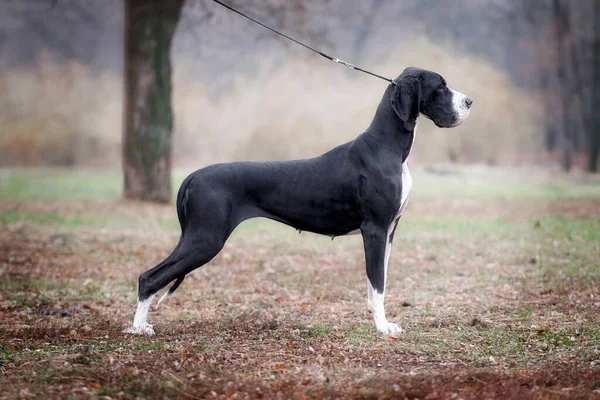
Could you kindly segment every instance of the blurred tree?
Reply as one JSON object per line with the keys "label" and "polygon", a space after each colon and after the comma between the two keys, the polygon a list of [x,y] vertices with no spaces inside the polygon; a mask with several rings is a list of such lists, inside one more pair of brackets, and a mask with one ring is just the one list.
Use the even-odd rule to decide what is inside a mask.
{"label": "blurred tree", "polygon": [[173,121],[171,98],[172,85],[171,78],[170,47],[185,0],[125,0],[125,26],[124,101],[123,151],[124,195],[129,198],[158,202],[168,202],[171,198],[171,152]]}
{"label": "blurred tree", "polygon": [[3,69],[9,66],[19,66],[29,61],[37,62],[39,55],[40,49],[51,49],[55,58],[68,59],[76,55],[81,61],[88,62],[93,58],[93,54],[96,49],[96,41],[102,20],[109,14],[106,10],[113,5],[111,1],[106,2],[109,7],[103,8],[91,6],[76,0],[51,0],[47,1],[31,0],[21,0],[17,1],[2,1],[0,5],[0,42],[3,52],[10,53],[10,57],[0,57]]}
{"label": "blurred tree", "polygon": [[591,172],[598,172],[598,167],[600,148],[600,112],[597,111],[600,110],[600,1],[596,0],[594,3],[593,22],[594,29],[592,45],[593,60],[592,69],[593,73],[592,80],[592,96],[591,106],[589,111],[590,119],[588,134],[588,158],[587,169]]}
{"label": "blurred tree", "polygon": [[[497,67],[505,70],[523,90],[538,93],[546,111],[540,123],[545,125],[547,150],[557,153],[564,164],[581,163],[586,153],[588,170],[598,170],[599,124],[594,112],[600,102],[598,23],[594,23],[597,0],[487,0],[464,0],[458,8],[454,0],[261,0],[226,0],[233,6],[320,49],[362,66],[390,74],[394,73],[375,68],[378,62],[386,60],[391,52],[398,51],[394,46],[409,37],[425,35],[443,46],[459,42],[465,49],[490,59]],[[122,28],[127,26],[128,33],[136,33],[128,24],[136,19],[130,14],[124,24],[123,9],[138,4],[149,9],[159,7],[161,1],[105,0],[101,2],[82,2],[78,0],[13,0],[0,3],[0,68],[39,67],[41,54],[50,54],[55,62],[76,61],[101,71],[107,68],[113,71],[122,70],[122,51],[115,51],[115,41],[122,41]],[[248,75],[285,66],[291,54],[312,59],[313,55],[209,1],[199,0],[181,0],[175,2],[181,16],[172,22],[169,29],[181,31],[171,50],[175,57],[183,57],[198,78],[206,81],[211,96],[217,98],[230,88],[232,72]],[[140,168],[143,152],[139,142],[133,141],[127,156],[123,142],[123,160],[132,158],[131,168]],[[132,86],[124,94],[137,97],[141,92]],[[144,174],[139,174],[127,182],[138,186]],[[170,129],[166,129],[168,139],[161,151],[169,153]],[[165,78],[171,71],[156,64]],[[143,43],[134,41],[131,48],[145,48]],[[157,79],[157,88],[170,89],[169,85],[160,86]],[[169,62],[168,56],[154,60]],[[264,55],[269,56],[270,64],[264,62]],[[135,122],[134,117],[123,121]],[[142,144],[151,147],[147,140]]]}
{"label": "blurred tree", "polygon": [[542,91],[541,99],[546,109],[545,117],[548,151],[557,150],[560,155],[561,168],[568,171],[573,167],[576,153],[587,156],[586,169],[591,172],[597,172],[600,142],[600,120],[595,111],[600,107],[600,13],[600,2],[596,0],[583,0],[576,2],[565,0],[532,0],[525,2],[518,0],[509,0],[513,5],[507,14],[511,29],[515,28],[516,46],[533,54],[528,63],[521,63],[521,68],[528,71],[524,74],[529,77],[528,87]]}
{"label": "blurred tree", "polygon": [[[171,198],[171,180],[173,115],[171,103],[171,73],[170,52],[172,40],[179,21],[185,0],[125,0],[125,47],[124,80],[125,91],[124,106],[123,147],[124,197],[155,202],[168,202]],[[264,3],[259,8],[277,17],[283,15],[284,2],[278,0]],[[288,4],[288,8],[297,12],[304,9],[304,5],[297,0]]]}
{"label": "blurred tree", "polygon": [[569,89],[569,82],[567,78],[567,63],[568,53],[567,41],[570,31],[569,5],[564,3],[560,0],[552,0],[552,7],[553,26],[555,31],[554,42],[556,46],[556,72],[558,80],[560,110],[562,110],[559,143],[561,154],[561,165],[563,170],[567,171],[571,170],[574,147],[572,130],[574,126],[571,122],[571,115],[569,114],[571,93]]}

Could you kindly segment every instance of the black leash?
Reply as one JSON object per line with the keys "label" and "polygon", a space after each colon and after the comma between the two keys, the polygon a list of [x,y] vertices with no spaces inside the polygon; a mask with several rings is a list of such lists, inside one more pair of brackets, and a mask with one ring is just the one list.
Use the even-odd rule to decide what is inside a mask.
{"label": "black leash", "polygon": [[366,70],[327,54],[321,51],[317,50],[286,35],[258,21],[222,2],[218,0],[212,0],[216,3],[246,18],[281,36],[302,46],[332,61],[345,66],[351,69],[359,71],[381,79],[389,82],[390,84],[395,85],[394,81],[390,79]]}

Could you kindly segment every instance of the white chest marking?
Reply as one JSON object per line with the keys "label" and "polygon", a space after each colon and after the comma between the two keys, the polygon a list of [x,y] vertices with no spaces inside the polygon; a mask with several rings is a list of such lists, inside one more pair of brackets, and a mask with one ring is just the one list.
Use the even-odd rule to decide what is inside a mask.
{"label": "white chest marking", "polygon": [[[413,180],[408,167],[408,156],[402,165],[402,170],[401,174],[402,186],[401,199],[398,211],[390,228],[391,230],[395,224],[396,219],[400,217],[406,208]],[[411,144],[411,148],[413,146],[417,131],[418,125],[418,118],[414,126],[413,136],[413,141]]]}
{"label": "white chest marking", "polygon": [[[402,183],[402,187],[401,198],[399,206],[396,214],[393,219],[391,224],[388,228],[388,241],[389,243],[389,238],[395,226],[397,219],[401,216],[405,209],[407,205],[409,195],[412,185],[413,180],[408,167],[408,157],[402,165],[401,177]],[[418,125],[418,120],[417,118],[413,132],[413,141],[411,144],[410,149],[413,146],[417,131]],[[360,233],[360,230],[354,230],[344,235],[355,235]],[[389,249],[386,248],[386,259],[385,263],[387,268],[387,261],[389,257]]]}
{"label": "white chest marking", "polygon": [[402,165],[402,177],[401,175],[402,182],[402,186],[401,199],[400,206],[396,218],[402,215],[403,212],[406,207],[408,201],[409,195],[412,185],[413,180],[408,167],[407,160]]}

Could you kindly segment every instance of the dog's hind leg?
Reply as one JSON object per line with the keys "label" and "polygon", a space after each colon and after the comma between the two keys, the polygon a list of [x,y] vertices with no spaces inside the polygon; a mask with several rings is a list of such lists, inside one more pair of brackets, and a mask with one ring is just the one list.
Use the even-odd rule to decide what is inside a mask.
{"label": "dog's hind leg", "polygon": [[185,275],[180,277],[175,281],[175,282],[164,295],[160,298],[155,308],[156,309],[169,297],[173,294],[173,293],[180,285],[183,281],[185,277]]}
{"label": "dog's hind leg", "polygon": [[155,294],[171,282],[176,281],[170,290],[170,294],[176,289],[187,274],[207,263],[220,252],[233,229],[237,226],[237,221],[232,221],[230,212],[231,208],[227,201],[217,201],[208,194],[201,201],[194,203],[188,203],[182,226],[182,235],[179,243],[170,256],[156,266],[140,275],[138,290],[138,305],[134,319],[134,325],[130,332],[152,334],[153,332],[152,326],[147,324],[147,315],[150,304]]}
{"label": "dog's hind leg", "polygon": [[213,238],[205,236],[194,240],[188,239],[184,236],[181,242],[169,257],[151,269],[141,274],[139,278],[138,297],[138,303],[133,323],[133,327],[126,330],[127,333],[154,334],[153,327],[147,323],[147,316],[151,302],[158,291],[162,289],[174,280],[176,281],[170,290],[170,294],[179,286],[185,275],[207,263],[221,250],[224,244],[224,239]]}
{"label": "dog's hind leg", "polygon": [[[155,293],[143,298],[139,294],[139,287],[138,290],[138,302],[132,328],[126,328],[123,332],[129,333],[133,333],[153,335],[154,333],[153,327],[147,323],[147,314],[155,294]],[[171,254],[167,258],[157,265],[154,269],[168,265],[172,265],[178,255],[181,246],[183,242],[183,235],[179,242]]]}

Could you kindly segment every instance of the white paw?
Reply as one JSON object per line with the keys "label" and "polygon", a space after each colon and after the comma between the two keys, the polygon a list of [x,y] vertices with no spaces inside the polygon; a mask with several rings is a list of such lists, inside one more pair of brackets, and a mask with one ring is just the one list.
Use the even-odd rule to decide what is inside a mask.
{"label": "white paw", "polygon": [[155,334],[155,332],[152,325],[148,324],[145,324],[141,326],[135,326],[124,329],[123,332],[126,333],[151,336]]}
{"label": "white paw", "polygon": [[398,335],[402,333],[403,329],[397,324],[389,322],[385,320],[379,323],[376,323],[376,327],[378,331],[385,335]]}

